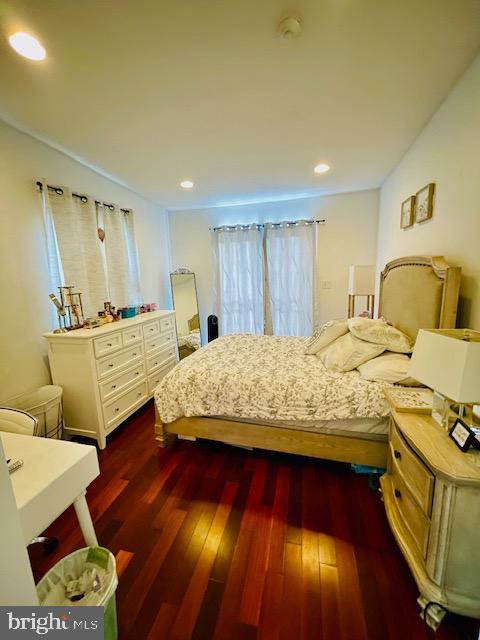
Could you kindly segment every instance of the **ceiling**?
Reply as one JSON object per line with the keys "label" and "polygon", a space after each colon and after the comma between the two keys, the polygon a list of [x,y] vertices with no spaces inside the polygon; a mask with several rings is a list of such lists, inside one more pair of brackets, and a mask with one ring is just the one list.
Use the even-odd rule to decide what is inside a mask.
{"label": "ceiling", "polygon": [[[276,25],[290,5],[281,0],[80,0],[12,0],[0,4],[0,117],[66,151],[170,210],[239,202],[265,201],[377,187],[396,164],[478,51],[480,44],[480,1],[472,0],[296,0],[294,9],[303,17],[303,35],[297,39],[283,40],[276,36]],[[16,29],[34,33],[47,49],[47,61],[35,64],[14,54],[4,37]],[[314,164],[327,161],[333,169],[322,176],[313,175]],[[191,191],[182,190],[178,183],[187,177],[196,183]]]}

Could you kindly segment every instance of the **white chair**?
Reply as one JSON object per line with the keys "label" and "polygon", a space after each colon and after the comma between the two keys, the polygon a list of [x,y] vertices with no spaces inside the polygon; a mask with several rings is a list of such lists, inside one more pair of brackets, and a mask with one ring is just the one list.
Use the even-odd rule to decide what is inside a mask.
{"label": "white chair", "polygon": [[0,407],[0,431],[33,436],[37,435],[38,426],[38,422],[36,418],[27,412],[17,409],[4,407]]}

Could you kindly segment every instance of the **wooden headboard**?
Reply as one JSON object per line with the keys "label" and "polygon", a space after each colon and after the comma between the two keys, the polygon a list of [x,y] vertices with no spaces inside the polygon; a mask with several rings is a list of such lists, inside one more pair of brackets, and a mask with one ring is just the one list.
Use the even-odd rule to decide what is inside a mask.
{"label": "wooden headboard", "polygon": [[461,268],[449,266],[442,256],[411,256],[393,260],[386,265],[380,276],[380,289],[378,315],[408,335],[415,339],[420,328],[451,328],[455,327],[460,284]]}

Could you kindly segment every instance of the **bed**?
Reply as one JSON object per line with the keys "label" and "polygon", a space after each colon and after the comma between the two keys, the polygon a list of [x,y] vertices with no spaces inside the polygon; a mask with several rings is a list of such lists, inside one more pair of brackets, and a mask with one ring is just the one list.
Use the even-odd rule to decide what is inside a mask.
{"label": "bed", "polygon": [[192,354],[201,347],[201,338],[199,320],[199,315],[196,314],[188,320],[188,326],[189,330],[188,334],[178,335],[179,358],[182,359]]}
{"label": "bed", "polygon": [[[385,466],[387,444],[388,412],[383,393],[384,384],[364,381],[357,371],[341,373],[327,371],[316,356],[303,356],[304,339],[267,336],[236,335],[220,338],[179,363],[163,380],[155,392],[156,421],[155,432],[159,446],[166,446],[177,436],[211,439],[242,446],[292,453],[333,460],[375,466]],[[380,277],[379,315],[414,339],[420,328],[449,328],[455,326],[461,268],[449,266],[442,257],[415,256],[395,260],[387,264]]]}

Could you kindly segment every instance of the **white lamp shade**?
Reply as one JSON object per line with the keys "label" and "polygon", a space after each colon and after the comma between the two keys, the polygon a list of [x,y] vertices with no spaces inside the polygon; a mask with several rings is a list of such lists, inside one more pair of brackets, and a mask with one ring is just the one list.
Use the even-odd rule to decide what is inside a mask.
{"label": "white lamp shade", "polygon": [[353,265],[349,267],[349,286],[348,291],[349,295],[361,295],[363,296],[374,295],[375,291],[375,265]]}
{"label": "white lamp shade", "polygon": [[[455,330],[420,330],[418,334],[410,365],[409,375],[425,385],[442,394],[455,402],[468,404],[480,402],[480,332],[461,329]],[[470,340],[463,339],[468,333]]]}

